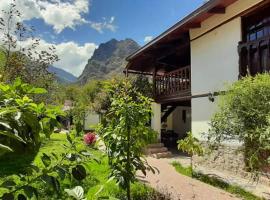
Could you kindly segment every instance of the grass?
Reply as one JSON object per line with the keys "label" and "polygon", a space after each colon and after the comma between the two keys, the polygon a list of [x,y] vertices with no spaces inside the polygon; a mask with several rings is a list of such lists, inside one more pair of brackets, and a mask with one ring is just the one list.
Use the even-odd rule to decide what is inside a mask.
{"label": "grass", "polygon": [[179,162],[173,162],[172,164],[176,170],[178,172],[183,175],[190,177],[191,177],[198,180],[213,186],[224,190],[232,194],[236,195],[236,196],[245,200],[262,200],[262,198],[260,198],[245,190],[240,187],[235,185],[231,185],[217,178],[208,176],[203,174],[194,172],[192,174],[192,171],[191,167],[186,167],[182,166]]}
{"label": "grass", "polygon": [[[82,186],[85,191],[85,195],[87,198],[89,200],[103,199],[108,196],[125,200],[125,192],[119,188],[115,181],[108,182],[108,178],[110,170],[108,163],[108,158],[101,152],[97,150],[91,150],[82,143],[78,146],[78,150],[88,149],[94,157],[101,161],[99,163],[91,159],[85,165],[88,175],[86,179],[80,182],[75,180],[64,179],[60,183],[62,190],[66,188],[70,189],[78,185]],[[53,134],[50,140],[44,139],[38,153],[34,154],[16,155],[6,155],[0,159],[0,183],[2,182],[9,176],[17,175],[21,173],[25,173],[28,166],[32,163],[38,166],[43,165],[41,159],[41,155],[44,153],[49,154],[53,152],[58,155],[60,155],[65,152],[65,147],[62,145],[67,144],[66,137],[64,134]],[[148,200],[147,196],[155,193],[155,191],[147,187],[142,184],[137,182],[132,185],[132,194],[134,200]],[[62,192],[60,197],[56,197],[52,195],[54,191],[45,189],[44,185],[38,183],[36,186],[42,194],[39,199],[70,199],[65,192]],[[100,191],[101,187],[103,189]],[[0,195],[1,197],[1,190]]]}

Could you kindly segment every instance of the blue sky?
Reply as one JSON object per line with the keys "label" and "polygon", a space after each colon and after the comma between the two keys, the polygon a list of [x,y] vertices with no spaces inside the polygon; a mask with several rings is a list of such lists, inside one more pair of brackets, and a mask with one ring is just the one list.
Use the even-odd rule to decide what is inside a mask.
{"label": "blue sky", "polygon": [[[37,29],[36,33],[42,40],[41,44],[42,48],[49,44],[54,44],[58,51],[61,61],[55,64],[56,67],[62,68],[78,76],[82,71],[88,59],[92,56],[93,52],[98,45],[113,38],[120,40],[127,38],[133,39],[141,45],[143,45],[152,38],[160,34],[192,11],[202,5],[204,0],[46,0],[16,0],[17,7],[23,15],[23,20],[28,24],[32,25]],[[9,0],[0,0],[0,9],[6,7]]]}

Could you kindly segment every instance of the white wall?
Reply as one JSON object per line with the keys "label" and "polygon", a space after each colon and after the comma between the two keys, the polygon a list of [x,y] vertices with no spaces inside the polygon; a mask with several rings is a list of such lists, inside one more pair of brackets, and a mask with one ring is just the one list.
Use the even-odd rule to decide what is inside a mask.
{"label": "white wall", "polygon": [[[242,40],[241,35],[241,17],[237,17],[225,24],[207,33],[206,32],[225,21],[235,16],[245,10],[255,5],[263,0],[240,0],[226,8],[226,14],[217,14],[204,21],[201,28],[190,30],[191,44],[191,69],[192,95],[195,95],[224,90],[224,84],[233,82],[237,80],[239,71],[238,66],[238,60],[239,60],[237,48],[238,42]],[[216,109],[217,97],[214,103],[210,102],[207,97],[202,98],[192,98],[192,131],[194,135],[201,139],[202,139],[203,133],[207,133],[209,129],[209,123],[212,116]]]}
{"label": "white wall", "polygon": [[93,126],[97,125],[100,121],[100,117],[99,115],[95,113],[87,112],[85,117],[84,124],[84,130],[89,130],[93,129]]}
{"label": "white wall", "polygon": [[[173,130],[180,135],[184,135],[189,131],[191,130],[191,118],[190,120],[191,114],[191,108],[189,107],[177,107],[172,114],[173,124],[172,122],[173,128]],[[183,110],[186,110],[186,122],[184,122],[182,118],[182,114]]]}
{"label": "white wall", "polygon": [[158,132],[158,140],[160,140],[161,132],[161,104],[153,103],[152,104],[152,110],[153,114],[151,120],[151,128],[157,132]]}

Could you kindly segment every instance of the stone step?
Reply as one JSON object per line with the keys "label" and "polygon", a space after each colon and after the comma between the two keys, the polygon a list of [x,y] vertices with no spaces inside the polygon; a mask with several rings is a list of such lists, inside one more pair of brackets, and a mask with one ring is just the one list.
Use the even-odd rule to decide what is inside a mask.
{"label": "stone step", "polygon": [[164,144],[162,143],[154,143],[156,144],[151,144],[147,145],[147,148],[157,148],[164,147]]}
{"label": "stone step", "polygon": [[160,153],[152,154],[153,157],[158,159],[161,158],[168,158],[172,156],[172,153],[169,151]]}
{"label": "stone step", "polygon": [[167,147],[160,147],[158,148],[148,148],[148,152],[151,154],[160,153],[168,151]]}

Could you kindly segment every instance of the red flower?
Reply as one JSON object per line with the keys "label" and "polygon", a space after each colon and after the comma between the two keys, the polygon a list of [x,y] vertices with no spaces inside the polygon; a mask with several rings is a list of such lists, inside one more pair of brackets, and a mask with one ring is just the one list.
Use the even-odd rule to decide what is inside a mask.
{"label": "red flower", "polygon": [[90,145],[94,143],[95,143],[96,139],[96,135],[93,133],[90,132],[84,135],[84,141],[86,145]]}

